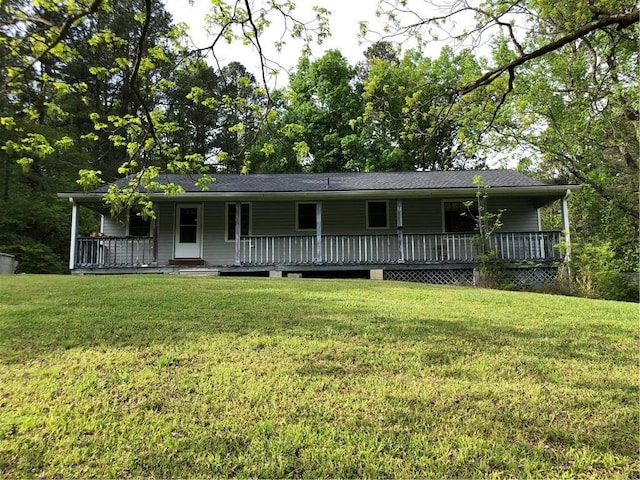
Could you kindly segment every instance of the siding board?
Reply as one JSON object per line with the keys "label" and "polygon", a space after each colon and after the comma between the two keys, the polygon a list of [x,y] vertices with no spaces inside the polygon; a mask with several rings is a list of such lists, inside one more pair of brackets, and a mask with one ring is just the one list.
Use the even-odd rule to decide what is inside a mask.
{"label": "siding board", "polygon": [[157,262],[161,265],[166,265],[171,258],[173,258],[174,227],[175,203],[163,202],[157,204],[156,208],[157,208],[158,237],[157,244]]}
{"label": "siding board", "polygon": [[116,219],[104,216],[106,217],[103,217],[102,232],[103,233],[108,236],[112,236],[121,237],[126,235],[126,225],[120,222]]}
{"label": "siding board", "polygon": [[532,200],[524,198],[493,198],[489,197],[487,201],[487,207],[490,212],[497,213],[501,209],[505,209],[501,218],[503,225],[500,231],[505,232],[539,231],[538,211]]}

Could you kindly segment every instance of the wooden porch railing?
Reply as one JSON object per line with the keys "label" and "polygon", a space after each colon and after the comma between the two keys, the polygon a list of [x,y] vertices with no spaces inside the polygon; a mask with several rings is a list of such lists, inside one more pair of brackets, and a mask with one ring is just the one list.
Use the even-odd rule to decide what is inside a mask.
{"label": "wooden porch railing", "polygon": [[248,237],[242,237],[240,247],[240,265],[309,265],[316,263],[317,253],[317,240],[316,236],[252,236]]}
{"label": "wooden porch railing", "polygon": [[74,264],[76,268],[117,267],[125,267],[149,265],[155,262],[153,251],[153,237],[148,236],[142,237],[77,237]]}
{"label": "wooden porch railing", "polygon": [[[406,234],[404,242],[407,262],[428,262],[461,263],[473,262],[478,254],[475,242],[475,233],[452,233],[450,234]],[[496,253],[498,258],[511,261],[550,261],[562,259],[561,253],[557,247],[561,239],[561,231],[544,231],[542,232],[503,232],[495,233],[490,237],[489,245]]]}
{"label": "wooden porch railing", "polygon": [[[316,235],[296,236],[255,236],[241,237],[238,265],[249,266],[303,265],[376,265],[406,263],[411,264],[434,263],[473,263],[477,255],[473,233],[443,233],[439,234],[411,234],[347,235],[322,235],[319,240]],[[156,264],[153,237],[78,237],[76,241],[74,268],[132,267]],[[493,233],[489,244],[497,253],[499,258],[511,261],[554,261],[563,259],[557,246],[561,240],[561,231],[542,232]]]}
{"label": "wooden porch railing", "polygon": [[240,265],[303,265],[322,264],[331,265],[354,264],[376,264],[395,263],[399,260],[398,236],[393,234],[384,234],[380,235],[322,235],[321,240],[322,257],[318,258],[317,236],[258,236],[242,237],[240,252]]}
{"label": "wooden porch railing", "polygon": [[[257,236],[243,237],[239,261],[239,265],[308,265],[312,264],[335,265],[364,265],[406,263],[473,263],[477,255],[473,233],[446,233],[442,234],[403,234],[401,243],[399,235],[393,234],[369,235],[322,235],[321,240],[321,258],[318,257],[317,236]],[[562,232],[554,231],[532,232],[494,233],[489,242],[492,249],[496,251],[499,258],[511,261],[548,261],[561,260],[561,252],[556,248],[560,241]]]}

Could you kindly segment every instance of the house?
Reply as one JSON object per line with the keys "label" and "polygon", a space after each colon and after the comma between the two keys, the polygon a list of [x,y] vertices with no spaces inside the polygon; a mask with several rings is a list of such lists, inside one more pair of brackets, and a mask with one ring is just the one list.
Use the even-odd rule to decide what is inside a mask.
{"label": "house", "polygon": [[[106,187],[90,192],[60,193],[73,205],[69,269],[74,273],[199,273],[206,274],[261,273],[276,276],[287,274],[370,272],[374,278],[402,279],[441,283],[471,280],[477,254],[473,219],[468,215],[466,202],[475,200],[478,189],[473,178],[480,174],[487,189],[486,210],[492,212],[502,211],[502,227],[491,236],[491,245],[499,257],[538,279],[550,278],[563,258],[558,246],[569,234],[566,197],[576,186],[546,184],[511,170],[488,170],[484,171],[445,171],[429,172],[214,175],[215,180],[206,191],[195,186],[197,175],[163,175],[160,181],[180,185],[185,193],[169,196],[159,193],[150,193],[157,217],[147,221],[133,211],[113,219],[102,199]],[[564,231],[541,231],[540,208],[558,200],[562,202]],[[80,206],[102,213],[101,232],[95,236],[78,237],[78,210]],[[129,180],[122,179],[115,183],[123,187]]]}

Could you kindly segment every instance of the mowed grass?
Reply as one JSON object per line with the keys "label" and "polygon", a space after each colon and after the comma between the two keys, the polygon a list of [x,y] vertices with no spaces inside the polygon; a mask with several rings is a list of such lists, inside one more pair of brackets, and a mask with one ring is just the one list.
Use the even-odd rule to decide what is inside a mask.
{"label": "mowed grass", "polygon": [[545,295],[369,281],[245,279],[156,276],[78,277],[67,276],[0,276],[0,476],[5,477],[330,477],[477,478],[500,477],[628,478],[639,476],[638,305]]}

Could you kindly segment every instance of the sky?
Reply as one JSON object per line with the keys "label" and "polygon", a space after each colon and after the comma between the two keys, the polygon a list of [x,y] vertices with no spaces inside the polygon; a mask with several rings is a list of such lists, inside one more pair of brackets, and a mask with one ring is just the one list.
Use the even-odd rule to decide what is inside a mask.
{"label": "sky", "polygon": [[[375,15],[376,0],[298,0],[297,16],[302,20],[311,20],[313,16],[310,5],[320,5],[331,11],[330,23],[332,36],[324,41],[322,45],[313,47],[313,57],[320,57],[324,51],[333,48],[339,49],[352,66],[364,58],[363,53],[371,42],[359,38],[359,21],[366,21],[371,27],[380,29],[381,22]],[[191,37],[196,47],[204,47],[212,43],[205,30],[203,19],[210,6],[210,0],[194,0],[193,6],[186,0],[166,0],[166,9],[172,13],[175,22],[183,22],[189,25]],[[285,70],[295,67],[300,56],[303,43],[286,40],[289,45],[284,48],[282,53],[278,53],[273,45],[282,29],[277,27],[272,29],[273,34],[263,39],[263,48],[268,51],[268,56],[283,66]],[[225,46],[217,51],[218,57],[222,64],[238,60],[253,72],[259,71],[259,56],[250,46],[238,45]],[[282,74],[278,82],[286,81],[286,74]],[[380,37],[372,36],[372,42]]]}

